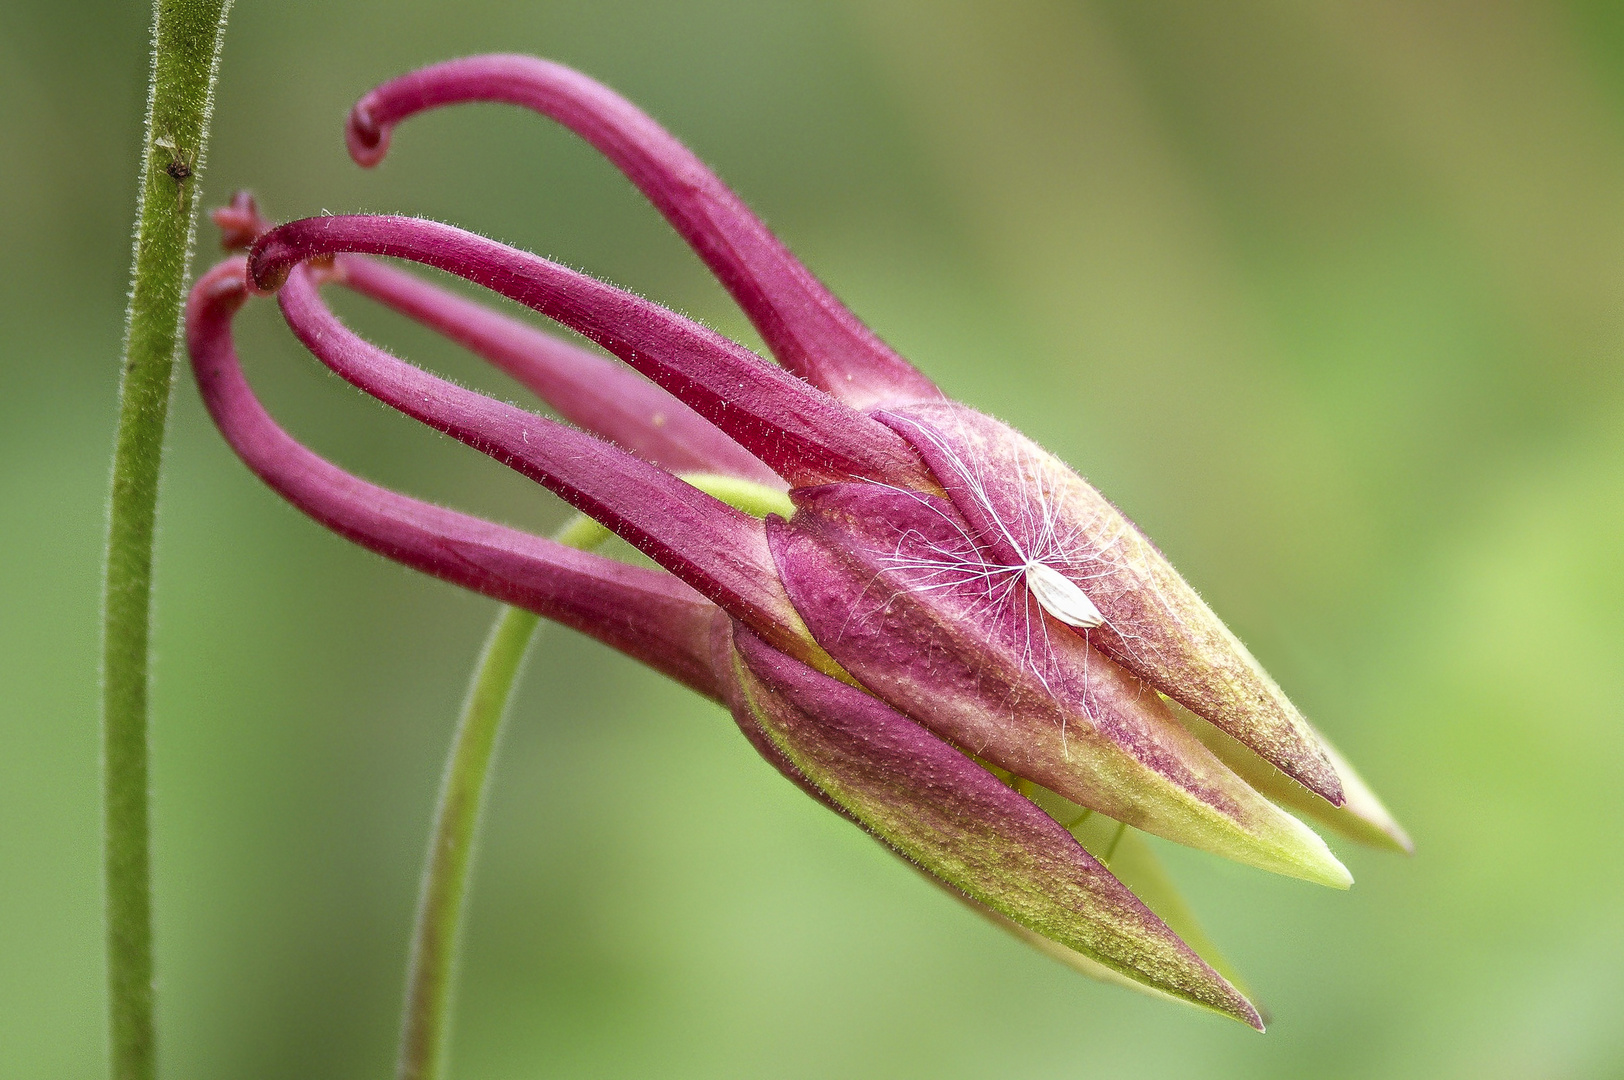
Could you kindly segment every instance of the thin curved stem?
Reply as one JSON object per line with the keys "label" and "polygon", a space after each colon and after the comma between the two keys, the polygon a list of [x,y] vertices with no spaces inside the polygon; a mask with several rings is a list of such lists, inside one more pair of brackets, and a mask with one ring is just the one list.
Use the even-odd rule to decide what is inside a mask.
{"label": "thin curved stem", "polygon": [[412,948],[397,1076],[402,1080],[433,1080],[444,1072],[460,926],[477,829],[493,755],[502,720],[523,659],[540,619],[535,613],[504,606],[497,619],[478,662],[443,779],[427,865],[425,869]]}
{"label": "thin curved stem", "polygon": [[116,1080],[151,1080],[156,1075],[148,801],[148,672],[152,555],[160,467],[180,313],[194,236],[194,208],[230,0],[154,0],[151,74],[142,152],[140,196],[122,370],[119,419],[112,473],[104,596],[103,719],[104,858],[109,1006],[109,1071]]}
{"label": "thin curved stem", "polygon": [[[462,915],[482,807],[501,725],[526,652],[540,617],[522,609],[504,607],[495,622],[475,670],[444,773],[421,890],[411,951],[397,1076],[398,1080],[438,1080],[445,1071]],[[714,474],[688,474],[683,479],[754,516],[793,511],[786,495],[760,483]],[[553,536],[558,542],[584,551],[598,547],[613,534],[586,515],[577,515]]]}

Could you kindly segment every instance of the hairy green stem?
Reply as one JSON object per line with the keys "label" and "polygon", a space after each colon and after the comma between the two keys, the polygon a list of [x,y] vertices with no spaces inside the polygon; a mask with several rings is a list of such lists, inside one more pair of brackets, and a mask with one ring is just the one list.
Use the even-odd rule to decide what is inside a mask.
{"label": "hairy green stem", "polygon": [[180,313],[194,235],[195,205],[229,0],[155,0],[151,71],[143,143],[138,215],[126,328],[105,567],[103,689],[104,842],[109,1003],[110,1071],[115,1080],[152,1080],[156,1074],[148,810],[148,670],[152,553],[159,474]]}
{"label": "hairy green stem", "polygon": [[[523,659],[538,623],[537,615],[514,608],[502,608],[477,663],[443,776],[420,893],[411,951],[397,1076],[398,1080],[438,1080],[445,1070],[462,916],[482,805],[500,729]],[[772,512],[787,516],[794,511],[785,494],[755,483],[711,474],[694,474],[683,478],[723,501],[760,517]],[[594,520],[577,514],[554,538],[580,550],[590,550],[610,538],[610,532]]]}

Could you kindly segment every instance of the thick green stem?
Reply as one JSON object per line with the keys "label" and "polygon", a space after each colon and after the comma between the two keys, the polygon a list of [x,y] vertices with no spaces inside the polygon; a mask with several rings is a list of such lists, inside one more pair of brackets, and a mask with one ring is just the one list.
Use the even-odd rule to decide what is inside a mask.
{"label": "thick green stem", "polygon": [[194,212],[229,0],[159,0],[154,5],[151,75],[143,143],[138,215],[124,351],[105,569],[103,689],[104,825],[111,1075],[117,1080],[151,1080],[156,1075],[148,811],[148,657],[152,555],[159,473],[180,312],[194,236]]}
{"label": "thick green stem", "polygon": [[[478,826],[494,752],[508,700],[539,619],[533,613],[503,607],[478,661],[443,777],[420,894],[412,945],[397,1080],[437,1080],[444,1073],[463,909]],[[722,500],[757,516],[794,511],[785,494],[756,483],[710,474],[694,474],[683,478]],[[609,531],[591,519],[578,514],[554,537],[560,542],[582,550],[592,549],[610,538]]]}

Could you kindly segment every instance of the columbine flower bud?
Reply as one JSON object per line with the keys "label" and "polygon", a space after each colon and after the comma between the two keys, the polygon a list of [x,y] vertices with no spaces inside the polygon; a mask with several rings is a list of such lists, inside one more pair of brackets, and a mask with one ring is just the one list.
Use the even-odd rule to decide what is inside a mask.
{"label": "columbine flower bud", "polygon": [[[1317,835],[1277,805],[1285,802],[1358,839],[1408,848],[1402,830],[1158,551],[1121,513],[1063,463],[1002,423],[948,400],[826,291],[702,163],[631,104],[576,71],[523,56],[458,60],[406,75],[364,96],[346,128],[353,157],[369,167],[383,158],[394,126],[417,111],[464,101],[504,101],[543,112],[580,133],[622,168],[710,265],[760,331],[782,367],[666,309],[562,266],[443,224],[391,216],[320,217],[269,228],[245,198],[217,214],[233,246],[253,248],[202,278],[188,308],[188,338],[200,387],[220,430],[255,471],[309,515],[382,554],[585,630],[730,706],[743,733],[780,772],[995,920],[1089,972],[1221,1011],[1261,1028],[1257,1010],[1042,807],[1072,806],[1249,864],[1343,888],[1352,880]],[[370,486],[311,454],[273,424],[243,381],[230,340],[230,317],[250,292],[275,292],[289,326],[319,360],[364,391],[536,480],[646,553],[669,574],[621,565]],[[442,332],[519,378],[579,427],[567,426],[435,378],[354,335],[321,302],[321,283],[344,283]],[[375,261],[375,255],[415,261],[461,276],[572,328],[624,362],[624,368]],[[695,470],[739,478],[779,511],[759,520],[674,475]]]}

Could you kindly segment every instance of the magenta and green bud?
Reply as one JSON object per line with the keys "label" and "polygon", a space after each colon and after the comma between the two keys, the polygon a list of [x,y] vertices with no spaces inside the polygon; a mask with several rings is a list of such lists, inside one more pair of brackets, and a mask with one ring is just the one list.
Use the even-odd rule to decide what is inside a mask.
{"label": "magenta and green bud", "polygon": [[[203,398],[228,441],[264,480],[320,522],[386,556],[581,629],[728,705],[749,740],[775,768],[986,916],[1080,969],[1262,1025],[1258,1013],[1227,977],[1142,840],[1127,839],[1123,881],[1112,873],[1121,827],[1098,858],[1068,829],[1091,814],[1264,869],[1344,888],[1352,878],[1288,806],[1358,841],[1408,849],[1402,829],[1148,539],[1072,469],[1006,425],[951,401],[863,326],[696,157],[624,99],[575,71],[529,57],[472,57],[415,72],[367,94],[352,113],[347,138],[358,162],[377,164],[396,124],[418,111],[463,101],[505,101],[537,110],[571,127],[617,163],[692,244],[750,316],[782,367],[672,311],[552,262],[443,224],[393,216],[321,217],[270,228],[245,198],[218,214],[232,246],[253,249],[200,280],[188,312],[189,345]],[[365,392],[536,480],[649,556],[662,570],[627,566],[371,486],[313,455],[281,431],[252,397],[230,342],[231,315],[250,293],[276,292],[286,321],[315,357]],[[529,386],[570,425],[464,389],[409,365],[351,332],[321,301],[321,284],[343,284],[445,334]],[[378,256],[417,261],[484,286],[586,336],[620,364],[376,261]],[[715,474],[697,487],[682,474]]]}
{"label": "magenta and green bud", "polygon": [[798,510],[791,521],[768,526],[775,561],[792,602],[819,644],[867,689],[949,741],[1018,776],[1137,828],[1263,868],[1344,888],[1352,879],[1316,835],[1248,786],[1179,723],[1153,689],[1100,653],[1085,636],[1051,618],[1015,571],[988,566],[977,549],[973,531],[948,500],[921,493],[853,483],[793,491]]}

